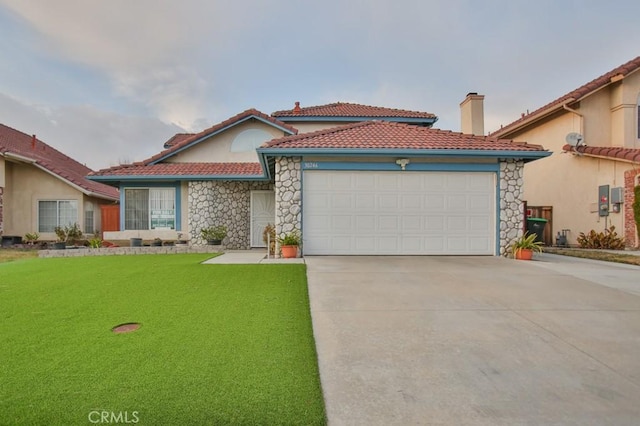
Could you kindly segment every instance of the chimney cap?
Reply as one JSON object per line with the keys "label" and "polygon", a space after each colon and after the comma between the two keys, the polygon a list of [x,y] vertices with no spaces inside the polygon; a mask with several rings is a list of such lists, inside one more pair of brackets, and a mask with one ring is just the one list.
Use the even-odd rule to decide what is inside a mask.
{"label": "chimney cap", "polygon": [[301,112],[300,103],[299,101],[296,101],[293,110],[294,113],[299,113]]}

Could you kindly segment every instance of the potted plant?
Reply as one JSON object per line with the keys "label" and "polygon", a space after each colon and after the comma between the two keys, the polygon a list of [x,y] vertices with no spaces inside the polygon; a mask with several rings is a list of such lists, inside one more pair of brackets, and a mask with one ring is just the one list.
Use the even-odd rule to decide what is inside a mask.
{"label": "potted plant", "polygon": [[71,245],[75,244],[76,240],[82,238],[82,232],[79,227],[78,223],[74,223],[74,224],[70,226],[66,226],[62,227],[58,226],[54,228],[54,231],[59,240],[54,244],[54,249],[64,249],[67,245]]}
{"label": "potted plant", "polygon": [[227,235],[227,227],[223,225],[219,225],[217,226],[213,226],[206,228],[201,229],[201,234],[202,238],[206,240],[209,245],[220,245],[224,239]]}
{"label": "potted plant", "polygon": [[520,260],[531,260],[534,252],[542,252],[542,247],[543,243],[536,240],[537,235],[533,233],[524,232],[526,233],[521,237],[512,243],[511,248],[512,253],[514,258]]}
{"label": "potted plant", "polygon": [[296,231],[286,234],[282,237],[278,238],[278,242],[280,246],[283,258],[293,258],[297,257],[297,251],[301,241],[300,234]]}

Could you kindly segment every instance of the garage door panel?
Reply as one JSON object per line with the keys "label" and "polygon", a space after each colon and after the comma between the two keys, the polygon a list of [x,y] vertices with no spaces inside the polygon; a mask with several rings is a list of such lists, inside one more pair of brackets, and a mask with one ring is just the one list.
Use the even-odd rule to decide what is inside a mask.
{"label": "garage door panel", "polygon": [[349,215],[332,215],[331,218],[331,228],[336,231],[351,233],[353,226],[353,217]]}
{"label": "garage door panel", "polygon": [[305,254],[494,254],[496,229],[495,220],[495,173],[441,172],[397,172],[304,170],[303,193],[303,241]]}
{"label": "garage door panel", "polygon": [[426,194],[422,197],[424,197],[424,210],[429,211],[434,211],[441,212],[446,209],[446,199],[444,194]]}
{"label": "garage door panel", "polygon": [[375,209],[376,202],[376,198],[374,192],[368,192],[370,193],[355,194],[355,208],[359,211],[365,211],[368,209],[372,210]]}
{"label": "garage door panel", "polygon": [[330,206],[334,211],[339,210],[351,210],[353,206],[352,205],[355,197],[349,193],[339,193],[331,195],[331,199]]}
{"label": "garage door panel", "polygon": [[391,193],[384,193],[378,195],[377,200],[377,209],[398,211],[400,206],[401,206],[399,198],[399,194]]}
{"label": "garage door panel", "polygon": [[397,216],[379,216],[378,221],[378,230],[382,233],[390,233],[397,234],[400,230],[399,223],[401,219]]}

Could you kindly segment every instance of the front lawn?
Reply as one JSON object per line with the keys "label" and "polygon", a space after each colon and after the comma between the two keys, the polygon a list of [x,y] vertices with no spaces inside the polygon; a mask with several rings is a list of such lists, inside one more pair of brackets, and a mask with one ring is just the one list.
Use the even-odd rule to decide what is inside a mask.
{"label": "front lawn", "polygon": [[[208,255],[181,255],[117,256],[73,258],[32,259],[0,264],[0,424],[90,424],[107,416],[111,423],[166,424],[325,424],[325,418],[310,317],[304,265],[199,265]],[[124,334],[111,333],[112,327],[129,321],[143,324],[139,330]]]}

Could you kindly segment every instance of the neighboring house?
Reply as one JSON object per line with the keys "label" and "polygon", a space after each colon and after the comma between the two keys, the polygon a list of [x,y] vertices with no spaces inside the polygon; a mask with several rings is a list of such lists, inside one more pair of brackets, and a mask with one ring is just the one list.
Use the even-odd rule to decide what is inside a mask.
{"label": "neighboring house", "polygon": [[77,223],[85,233],[93,233],[100,228],[100,205],[107,203],[113,204],[119,198],[117,190],[110,186],[88,180],[86,176],[92,170],[36,138],[14,129],[0,124],[0,231],[6,239],[11,236],[21,237],[28,233],[39,232],[41,240],[52,240],[56,238],[54,227]]}
{"label": "neighboring house", "polygon": [[542,144],[554,153],[547,159],[528,164],[525,168],[524,198],[529,206],[542,207],[552,212],[553,236],[568,228],[568,242],[574,245],[580,232],[587,232],[593,229],[600,231],[614,224],[618,233],[626,238],[627,245],[635,247],[638,243],[632,208],[634,186],[640,183],[640,56],[568,93],[491,134],[491,136]]}
{"label": "neighboring house", "polygon": [[121,188],[121,231],[106,233],[105,238],[153,237],[174,238],[179,232],[189,237],[191,244],[204,244],[199,230],[210,225],[226,225],[229,229],[226,247],[237,249],[266,246],[261,236],[267,223],[275,223],[278,236],[297,231],[302,234],[304,254],[467,254],[490,255],[503,254],[512,240],[521,234],[523,211],[520,188],[523,164],[549,155],[539,146],[431,129],[437,118],[434,114],[345,103],[303,108],[297,102],[294,109],[266,115],[254,109],[248,110],[197,134],[176,136],[165,143],[165,150],[145,161],[94,172],[89,178]]}

